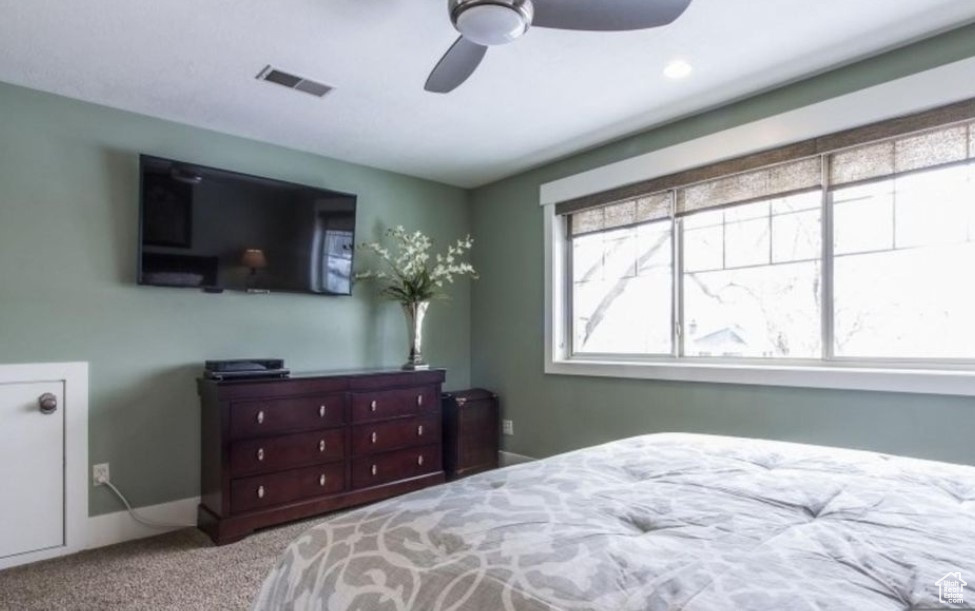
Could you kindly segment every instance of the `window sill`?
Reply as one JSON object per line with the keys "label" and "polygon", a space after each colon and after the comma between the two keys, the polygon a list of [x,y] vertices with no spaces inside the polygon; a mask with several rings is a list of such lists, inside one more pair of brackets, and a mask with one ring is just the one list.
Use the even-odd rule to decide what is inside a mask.
{"label": "window sill", "polygon": [[852,366],[847,364],[806,366],[765,364],[663,362],[574,358],[546,362],[545,374],[660,380],[727,384],[754,385],[948,395],[975,396],[975,371],[965,370],[883,368]]}

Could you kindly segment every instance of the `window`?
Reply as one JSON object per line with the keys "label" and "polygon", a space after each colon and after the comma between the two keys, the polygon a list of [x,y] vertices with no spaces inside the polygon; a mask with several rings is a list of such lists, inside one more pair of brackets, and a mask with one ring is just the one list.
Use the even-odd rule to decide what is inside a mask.
{"label": "window", "polygon": [[671,230],[672,224],[669,220],[581,236],[573,240],[573,329],[574,343],[579,353],[638,354],[672,354],[671,320],[672,262]]}
{"label": "window", "polygon": [[672,306],[673,260],[671,202],[668,196],[645,198],[577,215],[572,220],[572,337],[576,352],[582,354],[671,354],[673,349],[672,332]]}
{"label": "window", "polygon": [[706,361],[717,359],[812,362],[821,361],[975,362],[975,284],[969,278],[975,265],[975,123],[961,123],[812,155],[682,184],[636,196],[609,204],[568,207],[556,212],[565,218],[569,355]]}
{"label": "window", "polygon": [[815,358],[821,353],[821,193],[816,191],[735,206],[727,209],[695,213],[683,219],[681,226],[684,260],[682,273],[684,336],[684,356]]}
{"label": "window", "polygon": [[970,276],[975,267],[975,185],[972,163],[945,167],[835,190],[833,194],[834,218],[834,353],[838,358],[975,359],[975,287]]}

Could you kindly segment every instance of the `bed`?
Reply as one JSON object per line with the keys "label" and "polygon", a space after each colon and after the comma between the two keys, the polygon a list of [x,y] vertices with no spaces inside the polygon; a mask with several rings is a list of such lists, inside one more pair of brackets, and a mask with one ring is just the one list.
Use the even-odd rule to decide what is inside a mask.
{"label": "bed", "polygon": [[[763,610],[852,609],[857,611],[964,608],[957,595],[975,607],[975,590],[964,593],[964,579],[975,580],[975,468],[865,452],[768,441],[685,434],[657,434],[632,438],[476,476],[340,515],[310,529],[290,545],[263,585],[254,609],[470,610]],[[955,596],[955,604],[939,602],[941,596]]]}

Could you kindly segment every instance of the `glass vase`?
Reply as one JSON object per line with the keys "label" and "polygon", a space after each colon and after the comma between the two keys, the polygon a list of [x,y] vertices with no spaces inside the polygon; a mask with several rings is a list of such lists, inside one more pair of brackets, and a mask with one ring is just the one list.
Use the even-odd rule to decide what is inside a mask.
{"label": "glass vase", "polygon": [[423,325],[426,313],[429,306],[429,300],[402,304],[403,310],[406,318],[409,344],[409,355],[408,360],[401,369],[408,370],[422,370],[431,367],[422,358]]}

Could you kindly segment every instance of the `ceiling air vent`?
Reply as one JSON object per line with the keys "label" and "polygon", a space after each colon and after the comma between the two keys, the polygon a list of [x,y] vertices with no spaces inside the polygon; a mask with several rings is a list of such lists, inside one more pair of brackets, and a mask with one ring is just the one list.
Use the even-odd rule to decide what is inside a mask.
{"label": "ceiling air vent", "polygon": [[332,87],[316,81],[298,76],[279,70],[268,65],[257,74],[258,79],[273,83],[318,97],[323,97],[332,90]]}

